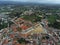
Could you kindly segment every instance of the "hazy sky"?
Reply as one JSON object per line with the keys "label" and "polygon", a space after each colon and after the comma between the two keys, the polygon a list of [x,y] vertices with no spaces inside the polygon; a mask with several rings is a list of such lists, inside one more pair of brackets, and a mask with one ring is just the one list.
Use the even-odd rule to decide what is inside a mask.
{"label": "hazy sky", "polygon": [[4,1],[15,1],[26,2],[32,2],[43,3],[59,3],[60,5],[60,0],[1,0]]}

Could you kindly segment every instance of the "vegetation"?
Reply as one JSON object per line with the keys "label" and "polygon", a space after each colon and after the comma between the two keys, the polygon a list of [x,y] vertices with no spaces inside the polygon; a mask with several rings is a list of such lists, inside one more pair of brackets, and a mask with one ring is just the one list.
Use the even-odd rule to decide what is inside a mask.
{"label": "vegetation", "polygon": [[56,22],[51,26],[58,29],[60,29],[60,22]]}
{"label": "vegetation", "polygon": [[4,23],[0,24],[0,30],[7,27],[9,25],[7,23]]}
{"label": "vegetation", "polygon": [[[60,27],[60,22],[55,21],[58,20],[56,19],[60,20],[60,8],[58,7],[51,7],[41,6],[37,5],[39,6],[30,6],[26,5],[28,6],[10,6],[10,8],[7,8],[5,5],[4,7],[0,9],[0,12],[10,12],[10,13],[6,15],[9,15],[10,18],[18,17],[16,18],[22,17],[26,20],[28,20],[34,23],[34,22],[38,22],[39,21],[40,23],[42,18],[45,19],[47,18],[49,23],[49,25],[48,23],[49,27],[55,27],[53,28],[57,27],[55,28],[60,28],[59,25]],[[33,13],[29,15],[28,13],[30,13],[30,9],[32,13],[33,11]],[[29,12],[26,14],[24,14],[25,11]],[[13,24],[11,23],[13,22],[9,22],[9,25]],[[2,25],[0,28],[3,27]],[[18,30],[20,30],[19,28]],[[11,9],[12,9],[12,10],[11,11]],[[48,15],[48,16],[47,17],[47,15]],[[41,16],[42,16],[42,17],[41,18]],[[1,25],[1,24],[0,23],[0,25]]]}
{"label": "vegetation", "polygon": [[8,20],[9,26],[9,27],[13,24],[15,24],[13,22],[9,21]]}
{"label": "vegetation", "polygon": [[51,27],[55,27],[54,28],[60,29],[60,22],[57,22],[56,19],[59,19],[59,16],[56,16],[52,15],[48,17],[49,24],[47,24]]}
{"label": "vegetation", "polygon": [[48,19],[49,23],[53,25],[56,21],[56,17],[53,15],[49,16]]}
{"label": "vegetation", "polygon": [[26,20],[33,21],[31,22],[36,22],[41,21],[42,18],[35,15],[25,15],[22,17]]}
{"label": "vegetation", "polygon": [[9,15],[8,13],[9,17],[13,18],[14,17],[20,17],[20,16],[22,12],[18,11],[12,11]]}
{"label": "vegetation", "polygon": [[18,27],[17,29],[20,33],[22,30],[22,29]]}
{"label": "vegetation", "polygon": [[25,39],[23,38],[16,40],[21,44],[25,43]]}

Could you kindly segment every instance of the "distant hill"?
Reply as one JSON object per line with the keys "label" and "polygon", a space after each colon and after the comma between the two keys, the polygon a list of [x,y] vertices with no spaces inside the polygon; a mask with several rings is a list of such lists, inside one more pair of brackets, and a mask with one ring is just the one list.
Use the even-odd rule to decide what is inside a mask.
{"label": "distant hill", "polygon": [[39,3],[27,2],[22,2],[10,1],[0,1],[0,6],[3,5],[38,5],[43,6],[54,7],[55,8],[56,7],[60,7],[60,4],[48,4],[44,3],[43,5],[43,3]]}
{"label": "distant hill", "polygon": [[18,2],[10,1],[0,1],[0,5],[9,5],[14,4],[18,4]]}
{"label": "distant hill", "polygon": [[0,5],[21,5],[32,4],[38,4],[38,3],[26,2],[22,2],[10,1],[0,1]]}

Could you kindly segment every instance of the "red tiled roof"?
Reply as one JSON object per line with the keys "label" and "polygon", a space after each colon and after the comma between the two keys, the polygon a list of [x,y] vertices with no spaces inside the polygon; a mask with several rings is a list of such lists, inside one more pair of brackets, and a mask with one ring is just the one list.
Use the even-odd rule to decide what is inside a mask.
{"label": "red tiled roof", "polygon": [[14,38],[14,34],[10,34],[10,37],[13,38]]}
{"label": "red tiled roof", "polygon": [[6,41],[5,39],[3,44],[7,44],[8,42],[7,38]]}
{"label": "red tiled roof", "polygon": [[17,43],[16,45],[22,45],[18,43]]}
{"label": "red tiled roof", "polygon": [[23,18],[19,18],[19,20],[25,20]]}
{"label": "red tiled roof", "polygon": [[17,30],[16,26],[12,26],[13,31],[16,32]]}
{"label": "red tiled roof", "polygon": [[20,27],[23,29],[21,30],[25,30],[29,27],[24,25]]}
{"label": "red tiled roof", "polygon": [[19,24],[19,22],[16,22],[16,24]]}

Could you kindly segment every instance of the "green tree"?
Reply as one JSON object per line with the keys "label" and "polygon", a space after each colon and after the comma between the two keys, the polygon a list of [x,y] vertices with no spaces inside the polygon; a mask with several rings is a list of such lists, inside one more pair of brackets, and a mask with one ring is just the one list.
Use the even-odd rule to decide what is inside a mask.
{"label": "green tree", "polygon": [[25,43],[25,39],[23,38],[21,38],[17,40],[18,42],[22,44]]}
{"label": "green tree", "polygon": [[56,21],[56,17],[53,15],[52,15],[48,17],[48,20],[50,24],[54,24]]}
{"label": "green tree", "polygon": [[22,30],[19,26],[17,29],[20,33]]}

